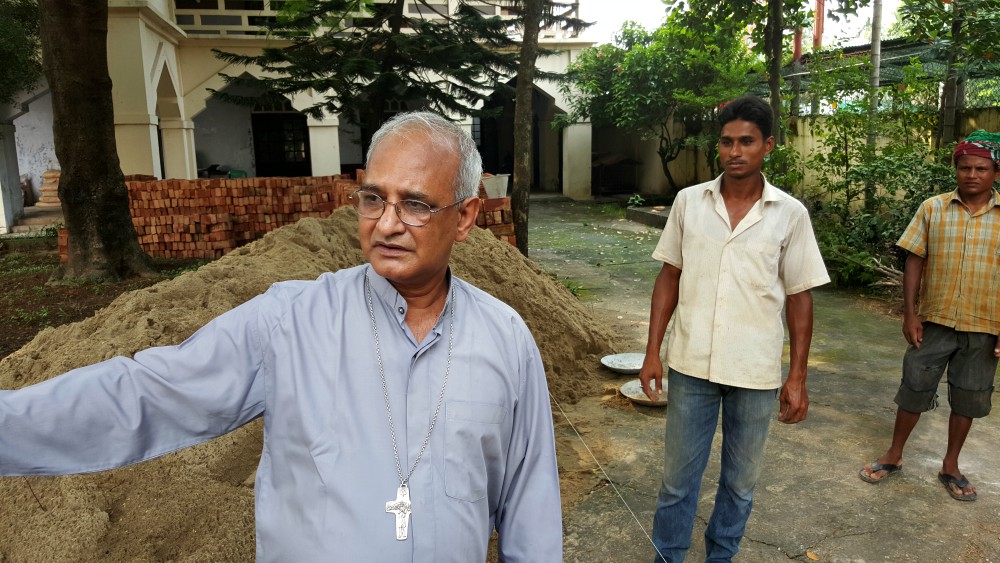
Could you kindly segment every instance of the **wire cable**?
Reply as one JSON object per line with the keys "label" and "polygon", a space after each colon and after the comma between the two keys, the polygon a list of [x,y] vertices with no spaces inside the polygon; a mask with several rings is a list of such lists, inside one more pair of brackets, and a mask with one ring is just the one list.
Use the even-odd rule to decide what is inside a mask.
{"label": "wire cable", "polygon": [[666,559],[658,549],[649,534],[645,529],[635,513],[629,505],[605,469],[561,406],[557,400],[550,394],[550,398],[553,403],[569,425],[575,435],[584,446],[591,458],[595,463],[603,476],[632,517],[635,522],[657,554],[664,562]]}

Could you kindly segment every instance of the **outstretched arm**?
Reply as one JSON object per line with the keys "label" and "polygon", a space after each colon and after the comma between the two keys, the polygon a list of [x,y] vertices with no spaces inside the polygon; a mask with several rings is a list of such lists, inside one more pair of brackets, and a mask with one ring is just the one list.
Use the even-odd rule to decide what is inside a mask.
{"label": "outstretched arm", "polygon": [[786,319],[789,331],[790,345],[790,366],[788,376],[780,391],[779,402],[779,421],[789,424],[794,424],[806,419],[809,403],[806,385],[808,358],[813,326],[813,303],[810,290],[786,296]]}
{"label": "outstretched arm", "polygon": [[178,346],[158,347],[136,353],[134,358],[118,357],[73,371],[18,391],[0,391],[0,475],[53,475],[99,471],[146,460],[217,437],[259,416],[263,409],[264,384],[257,376],[261,359],[256,327],[257,308],[252,301],[212,321]]}

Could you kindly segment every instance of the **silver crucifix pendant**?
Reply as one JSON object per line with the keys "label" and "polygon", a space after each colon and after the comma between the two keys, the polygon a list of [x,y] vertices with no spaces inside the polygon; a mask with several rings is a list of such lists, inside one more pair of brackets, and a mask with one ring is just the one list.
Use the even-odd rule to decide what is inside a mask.
{"label": "silver crucifix pendant", "polygon": [[386,513],[395,513],[396,539],[401,541],[407,539],[409,518],[412,511],[408,488],[407,484],[403,483],[397,490],[397,495],[395,500],[386,502]]}

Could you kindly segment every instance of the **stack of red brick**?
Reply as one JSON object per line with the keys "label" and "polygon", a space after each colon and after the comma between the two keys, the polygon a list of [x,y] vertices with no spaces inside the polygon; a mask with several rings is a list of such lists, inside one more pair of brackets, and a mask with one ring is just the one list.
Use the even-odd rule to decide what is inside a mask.
{"label": "stack of red brick", "polygon": [[127,182],[130,198],[130,209],[141,247],[152,256],[179,258],[216,258],[276,228],[293,223],[304,217],[326,217],[337,207],[348,203],[347,197],[358,185],[348,176],[326,176],[295,178],[263,178],[133,181]]}
{"label": "stack of red brick", "polygon": [[[349,175],[291,178],[257,178],[142,181],[126,181],[130,197],[130,210],[142,249],[152,256],[176,258],[216,258],[279,227],[293,223],[304,217],[327,217],[335,208],[350,204],[348,196],[359,186]],[[486,199],[482,188],[479,195],[485,199],[476,224],[491,231],[499,239],[515,244],[513,225],[509,198]]]}
{"label": "stack of red brick", "polygon": [[[477,226],[490,230],[497,238],[516,246],[510,199],[506,197],[493,199],[482,198],[482,206],[476,222]],[[481,198],[484,192],[480,190]]]}

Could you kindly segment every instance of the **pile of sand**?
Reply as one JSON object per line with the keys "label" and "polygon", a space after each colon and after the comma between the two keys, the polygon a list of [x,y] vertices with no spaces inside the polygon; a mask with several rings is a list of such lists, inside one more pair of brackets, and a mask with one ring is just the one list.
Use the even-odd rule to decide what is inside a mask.
{"label": "pile of sand", "polygon": [[[54,478],[0,478],[0,562],[155,561],[195,562],[253,561],[253,476],[263,444],[259,420],[216,440],[155,460],[119,470],[90,475]],[[272,282],[290,279],[313,279],[322,273],[362,264],[353,209],[340,209],[327,220],[306,219],[277,231],[200,269],[143,290],[125,294],[86,321],[41,332],[31,343],[0,362],[0,389],[20,388],[83,365],[150,347],[178,343],[215,316],[265,291]],[[611,330],[599,325],[566,289],[512,248],[476,228],[466,242],[455,247],[451,266],[457,275],[515,307],[531,329],[542,353],[552,395],[559,401],[571,401],[597,390],[596,359],[616,346]]]}

